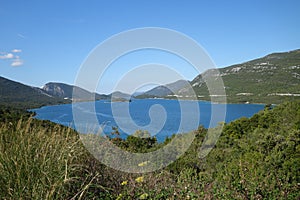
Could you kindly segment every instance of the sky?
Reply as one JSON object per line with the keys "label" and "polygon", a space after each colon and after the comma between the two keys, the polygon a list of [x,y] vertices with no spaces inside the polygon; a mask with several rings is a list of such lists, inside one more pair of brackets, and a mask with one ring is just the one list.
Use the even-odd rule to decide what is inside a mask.
{"label": "sky", "polygon": [[[184,1],[162,0],[62,0],[0,0],[0,75],[7,78],[33,86],[41,87],[48,82],[61,82],[69,84],[74,84],[81,67],[84,62],[95,48],[112,36],[128,30],[146,27],[157,27],[169,29],[182,33],[196,41],[206,51],[217,67],[224,67],[264,56],[270,53],[294,50],[300,48],[300,1],[296,0],[253,0],[249,1],[231,0],[190,0]],[[134,52],[115,61],[100,79],[97,89],[98,93],[110,93],[118,81],[129,71],[143,64],[156,63],[170,66],[186,79],[191,80],[198,75],[199,71],[195,70],[191,65],[180,58],[169,53],[155,50],[146,50],[138,52]],[[126,82],[122,83],[122,91],[126,92]],[[142,76],[135,76],[136,79],[145,78]],[[173,80],[165,78],[166,83]],[[164,74],[160,76],[168,77]]]}

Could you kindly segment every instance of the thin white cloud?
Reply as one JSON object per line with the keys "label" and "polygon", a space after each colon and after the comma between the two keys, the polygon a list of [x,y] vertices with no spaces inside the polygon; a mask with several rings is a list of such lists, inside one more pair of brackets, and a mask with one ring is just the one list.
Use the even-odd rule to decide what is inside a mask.
{"label": "thin white cloud", "polygon": [[11,52],[15,53],[19,53],[23,51],[20,49],[13,49]]}
{"label": "thin white cloud", "polygon": [[7,53],[3,55],[0,55],[0,59],[10,59],[14,58],[14,55],[11,53]]}
{"label": "thin white cloud", "polygon": [[23,35],[19,33],[18,35],[17,33],[17,36],[23,39],[25,39],[27,38]]}
{"label": "thin white cloud", "polygon": [[11,64],[11,66],[15,67],[20,66],[24,64],[23,60],[17,59],[13,60],[13,62]]}

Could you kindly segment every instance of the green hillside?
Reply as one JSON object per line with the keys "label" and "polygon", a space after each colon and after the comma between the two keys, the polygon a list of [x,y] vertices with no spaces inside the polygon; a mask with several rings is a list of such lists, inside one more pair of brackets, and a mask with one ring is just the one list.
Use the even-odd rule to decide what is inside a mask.
{"label": "green hillside", "polygon": [[[218,78],[223,80],[228,102],[238,102],[242,103],[246,102],[255,103],[279,103],[288,100],[300,99],[300,50],[281,53],[274,53],[258,59],[243,63],[219,69],[220,75]],[[191,83],[194,90],[199,97],[199,99],[210,100],[210,97],[202,76],[208,73],[208,71],[196,77]],[[181,88],[176,95],[185,96],[191,93],[186,88]]]}
{"label": "green hillside", "polygon": [[18,108],[23,108],[27,109],[35,107],[41,107],[39,106],[58,104],[69,102],[60,98],[54,97],[46,93],[42,90],[41,89],[25,85],[8,79],[1,77],[0,78],[0,106],[8,106]]}

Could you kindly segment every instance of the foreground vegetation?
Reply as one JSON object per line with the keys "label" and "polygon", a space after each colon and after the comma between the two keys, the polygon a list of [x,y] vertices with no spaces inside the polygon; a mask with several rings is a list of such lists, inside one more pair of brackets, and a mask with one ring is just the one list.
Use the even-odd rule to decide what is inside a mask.
{"label": "foreground vegetation", "polygon": [[[207,132],[206,128],[200,127],[194,133],[196,138],[187,152],[183,156],[167,167],[155,172],[143,174],[133,174],[125,173],[108,168],[92,157],[86,150],[82,144],[78,134],[71,129],[45,121],[39,121],[31,118],[30,114],[8,109],[0,109],[0,199],[296,199],[300,198],[300,101],[285,103],[274,108],[267,107],[262,111],[251,118],[242,118],[225,125],[221,135],[216,145],[207,157],[198,160],[199,149]],[[163,143],[158,143],[155,138],[139,138],[131,136],[124,140],[116,138],[111,141],[130,152],[147,152],[155,150],[168,143],[172,139],[168,139]],[[138,134],[144,134],[141,130]],[[149,163],[141,163],[142,166]]]}

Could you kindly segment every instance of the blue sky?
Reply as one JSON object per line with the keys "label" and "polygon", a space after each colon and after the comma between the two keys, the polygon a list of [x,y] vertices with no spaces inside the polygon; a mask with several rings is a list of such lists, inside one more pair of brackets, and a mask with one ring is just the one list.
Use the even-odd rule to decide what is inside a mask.
{"label": "blue sky", "polygon": [[[53,0],[49,1],[33,0],[0,0],[0,75],[23,83],[39,87],[51,81],[73,84],[79,69],[81,65],[88,55],[97,45],[113,35],[130,29],[146,27],[159,27],[171,29],[181,32],[197,41],[207,52],[218,67],[223,67],[260,57],[269,53],[287,51],[300,48],[300,1],[296,0],[279,1],[275,0],[253,0],[249,1],[231,0],[184,1],[164,0],[143,0],[106,0]],[[169,55],[150,52],[155,63],[162,59],[161,63],[174,64],[176,69],[191,81],[198,73],[182,61],[177,61]],[[103,79],[103,83],[97,92],[106,93],[110,92],[114,83],[124,72],[118,65]],[[144,52],[136,57],[128,58],[128,62],[124,61],[128,66],[151,62],[151,60],[143,61],[148,52]]]}

